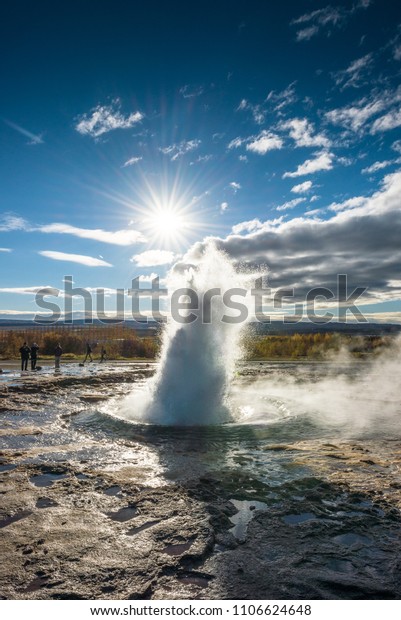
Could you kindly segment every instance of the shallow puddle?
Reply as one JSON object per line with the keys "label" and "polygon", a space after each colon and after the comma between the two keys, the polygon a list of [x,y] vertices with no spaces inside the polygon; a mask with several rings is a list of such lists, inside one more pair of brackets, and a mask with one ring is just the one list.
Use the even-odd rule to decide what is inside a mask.
{"label": "shallow puddle", "polygon": [[40,499],[39,497],[36,503],[36,508],[42,509],[44,508],[55,507],[59,505],[57,502],[49,498],[45,497],[41,497]]}
{"label": "shallow puddle", "polygon": [[284,523],[291,525],[295,525],[303,523],[309,521],[318,519],[317,518],[317,516],[313,513],[302,513],[300,514],[293,514],[285,515],[282,519]]}
{"label": "shallow puddle", "polygon": [[15,514],[0,521],[0,528],[3,528],[8,526],[13,523],[21,520],[26,518],[32,514],[33,514],[31,510],[26,510]]}
{"label": "shallow puddle", "polygon": [[29,481],[38,487],[49,487],[55,482],[59,480],[67,478],[67,474],[45,473],[47,474],[41,474],[35,475],[30,477]]}
{"label": "shallow puddle", "polygon": [[187,543],[171,545],[167,546],[162,552],[172,556],[176,556],[180,555],[186,551],[189,550],[192,545],[192,541]]}
{"label": "shallow puddle", "polygon": [[1,464],[0,467],[0,473],[10,471],[16,468],[16,465],[10,464]]}
{"label": "shallow puddle", "polygon": [[137,513],[137,508],[134,506],[128,506],[121,509],[115,512],[107,513],[107,516],[111,519],[115,521],[121,522],[125,522],[135,517]]}
{"label": "shallow puddle", "polygon": [[103,493],[109,496],[116,496],[121,493],[122,490],[120,486],[116,485],[114,485],[104,489]]}
{"label": "shallow puddle", "polygon": [[229,530],[237,540],[243,542],[245,542],[248,525],[257,510],[264,510],[267,508],[267,504],[259,501],[251,501],[230,499],[231,503],[237,508],[238,512],[234,515],[230,517],[230,521],[235,525]]}

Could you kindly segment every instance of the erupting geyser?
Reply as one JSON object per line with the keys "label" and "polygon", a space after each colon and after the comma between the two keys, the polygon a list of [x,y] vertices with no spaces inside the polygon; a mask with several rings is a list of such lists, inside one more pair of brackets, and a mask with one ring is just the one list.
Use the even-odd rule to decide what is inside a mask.
{"label": "erupting geyser", "polygon": [[[241,287],[245,292],[251,283],[250,276],[236,271],[230,259],[209,244],[197,265],[185,268],[182,273],[172,273],[169,278],[169,292],[183,289],[181,293],[191,290],[199,301],[199,309],[180,310],[181,316],[192,314],[197,319],[185,324],[170,318],[164,330],[159,369],[140,396],[137,392],[128,397],[124,407],[124,417],[158,424],[181,425],[200,425],[221,423],[231,420],[227,399],[229,386],[232,379],[236,362],[241,356],[240,336],[246,320],[236,323],[224,322],[222,317],[238,317],[238,310],[228,309],[223,298],[225,292]],[[221,292],[209,299],[213,289]],[[245,305],[248,299],[242,296],[241,303]],[[183,295],[182,301],[189,300],[189,296]]]}

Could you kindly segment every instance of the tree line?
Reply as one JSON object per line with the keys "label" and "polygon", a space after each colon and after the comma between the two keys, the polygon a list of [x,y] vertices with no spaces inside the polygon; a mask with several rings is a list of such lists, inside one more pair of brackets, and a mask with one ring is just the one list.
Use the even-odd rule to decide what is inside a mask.
{"label": "tree line", "polygon": [[[39,345],[39,355],[53,355],[56,345],[60,343],[63,350],[63,357],[84,355],[87,342],[92,346],[94,356],[100,355],[101,347],[105,348],[109,359],[140,358],[155,359],[160,351],[160,338],[158,332],[141,334],[129,327],[117,325],[98,327],[84,327],[66,326],[62,328],[47,328],[19,330],[0,330],[0,359],[19,358],[19,349],[25,340],[30,347],[34,341]],[[323,359],[342,350],[346,350],[354,357],[363,357],[377,353],[391,345],[394,339],[390,336],[354,336],[337,333],[325,333],[278,335],[253,335],[248,333],[243,339],[244,359]]]}
{"label": "tree line", "polygon": [[373,355],[392,345],[393,338],[386,336],[356,336],[334,333],[293,334],[289,335],[270,335],[251,337],[246,337],[244,345],[247,359],[314,359],[318,360],[325,359],[332,354],[338,353],[342,350],[348,352],[352,357],[359,358]]}
{"label": "tree line", "polygon": [[23,342],[27,342],[30,347],[34,341],[39,345],[39,355],[45,356],[54,354],[55,348],[59,342],[63,350],[63,357],[85,355],[86,343],[90,344],[94,355],[100,354],[101,348],[105,348],[108,358],[143,358],[152,359],[156,357],[159,345],[159,339],[156,335],[142,336],[130,328],[119,326],[112,326],[97,328],[84,328],[67,327],[50,329],[0,330],[0,357],[4,359],[19,357],[19,350]]}

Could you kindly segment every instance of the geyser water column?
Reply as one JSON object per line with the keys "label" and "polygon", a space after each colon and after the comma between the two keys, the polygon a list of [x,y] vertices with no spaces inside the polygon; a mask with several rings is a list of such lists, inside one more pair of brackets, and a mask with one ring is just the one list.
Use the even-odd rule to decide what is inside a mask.
{"label": "geyser water column", "polygon": [[[229,289],[251,287],[251,276],[236,271],[231,260],[212,245],[208,245],[197,265],[186,269],[181,273],[171,273],[168,290],[193,289],[199,300],[199,310],[187,310],[197,316],[195,321],[184,324],[169,318],[164,330],[159,366],[155,376],[148,384],[148,394],[140,405],[142,419],[147,422],[171,425],[196,425],[215,424],[230,421],[231,417],[227,399],[229,387],[235,370],[235,364],[242,354],[240,339],[246,320],[234,324],[222,321],[223,316],[239,316],[239,311],[227,308],[222,297]],[[203,306],[212,289],[219,289],[221,294],[215,295],[206,307],[210,307],[210,317],[204,311]],[[241,303],[250,303],[250,294],[245,298],[241,298]],[[132,401],[132,407],[138,409],[138,399]],[[130,417],[137,417],[133,410]]]}

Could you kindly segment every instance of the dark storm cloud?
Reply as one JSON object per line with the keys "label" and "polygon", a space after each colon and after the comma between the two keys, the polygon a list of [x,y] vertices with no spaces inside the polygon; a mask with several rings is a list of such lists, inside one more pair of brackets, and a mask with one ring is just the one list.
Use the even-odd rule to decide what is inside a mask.
{"label": "dark storm cloud", "polygon": [[248,234],[232,234],[223,239],[214,237],[195,244],[188,252],[180,265],[176,265],[176,269],[182,269],[185,263],[197,263],[207,243],[212,242],[238,263],[251,266],[268,265],[270,286],[279,288],[294,287],[301,298],[307,290],[317,286],[335,287],[337,274],[348,273],[349,285],[368,287],[367,297],[383,301],[401,296],[400,266],[401,262],[401,171],[384,177],[381,189],[365,200],[362,206],[343,210],[327,220],[312,219],[304,216],[285,222],[280,221],[259,223],[257,230]]}

